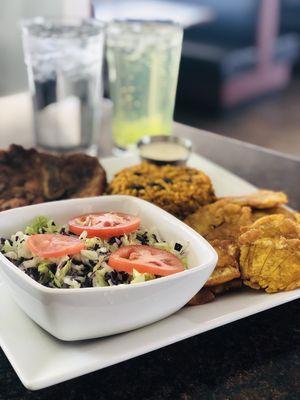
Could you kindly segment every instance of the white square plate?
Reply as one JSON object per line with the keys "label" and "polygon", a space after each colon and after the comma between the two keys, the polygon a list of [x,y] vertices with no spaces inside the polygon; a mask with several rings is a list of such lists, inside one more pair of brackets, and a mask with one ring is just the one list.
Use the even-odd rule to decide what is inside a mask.
{"label": "white square plate", "polygon": [[[33,390],[43,388],[117,363],[135,357],[242,318],[296,299],[300,297],[300,289],[294,291],[269,295],[261,292],[245,289],[235,293],[230,293],[208,304],[194,307],[186,307],[169,317],[159,322],[137,330],[106,338],[77,342],[63,342],[56,339],[41,329],[20,310],[10,297],[5,286],[0,284],[0,345],[23,383],[28,388]],[[214,185],[218,196],[247,194],[255,189],[255,187],[220,167],[199,156],[191,155],[189,165],[201,169],[210,176]],[[122,168],[138,163],[138,159],[133,156],[121,158],[110,158],[102,160],[102,164],[107,169],[109,179]]]}

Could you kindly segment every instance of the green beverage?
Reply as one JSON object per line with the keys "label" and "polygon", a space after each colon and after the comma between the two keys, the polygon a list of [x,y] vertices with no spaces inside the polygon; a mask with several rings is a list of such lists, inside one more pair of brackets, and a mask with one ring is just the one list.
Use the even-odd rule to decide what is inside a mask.
{"label": "green beverage", "polygon": [[171,135],[179,65],[182,42],[182,30],[177,24],[162,22],[152,22],[122,21],[113,23],[108,27],[107,38],[107,54],[109,70],[110,95],[114,105],[113,122],[113,133],[115,144],[121,148],[127,148],[135,144],[144,135]]}

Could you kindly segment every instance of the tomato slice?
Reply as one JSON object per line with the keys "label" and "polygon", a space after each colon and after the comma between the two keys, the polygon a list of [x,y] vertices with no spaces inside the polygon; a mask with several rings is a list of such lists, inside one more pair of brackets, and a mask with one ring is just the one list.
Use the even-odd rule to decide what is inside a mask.
{"label": "tomato slice", "polygon": [[133,269],[135,269],[141,273],[148,273],[161,276],[165,276],[177,273],[183,271],[184,267],[180,259],[168,251],[158,249],[152,246],[140,245],[129,245],[120,248],[112,253],[109,258],[108,263],[110,267],[118,271],[124,271],[132,274]]}
{"label": "tomato slice", "polygon": [[119,212],[102,212],[96,213],[83,215],[76,217],[69,221],[69,230],[76,235],[80,235],[83,231],[87,231],[87,237],[99,237],[105,239],[130,233],[135,231],[139,228],[141,221],[139,217]]}
{"label": "tomato slice", "polygon": [[85,248],[85,244],[77,238],[69,236],[58,234],[36,234],[32,235],[28,238],[26,243],[33,254],[42,258],[53,258],[76,254]]}

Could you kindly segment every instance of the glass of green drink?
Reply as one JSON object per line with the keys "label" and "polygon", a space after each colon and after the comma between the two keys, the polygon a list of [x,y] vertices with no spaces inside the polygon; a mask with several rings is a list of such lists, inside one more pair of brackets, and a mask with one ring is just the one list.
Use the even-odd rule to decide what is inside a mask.
{"label": "glass of green drink", "polygon": [[107,56],[109,71],[109,82],[110,96],[114,104],[113,121],[113,133],[115,144],[118,148],[125,149],[134,148],[138,140],[145,135],[171,135],[175,99],[182,42],[183,32],[180,26],[172,22],[156,21],[145,21],[125,20],[112,22],[107,29]]}

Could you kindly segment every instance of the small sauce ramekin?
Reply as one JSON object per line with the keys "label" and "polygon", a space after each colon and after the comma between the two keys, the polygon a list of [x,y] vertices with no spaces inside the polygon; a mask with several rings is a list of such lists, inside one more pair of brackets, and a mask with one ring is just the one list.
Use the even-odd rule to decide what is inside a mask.
{"label": "small sauce ramekin", "polygon": [[146,136],[140,139],[137,145],[140,156],[142,160],[153,163],[159,165],[171,164],[172,165],[182,165],[186,164],[191,152],[192,144],[190,140],[183,138],[172,136],[161,135],[159,136]]}

